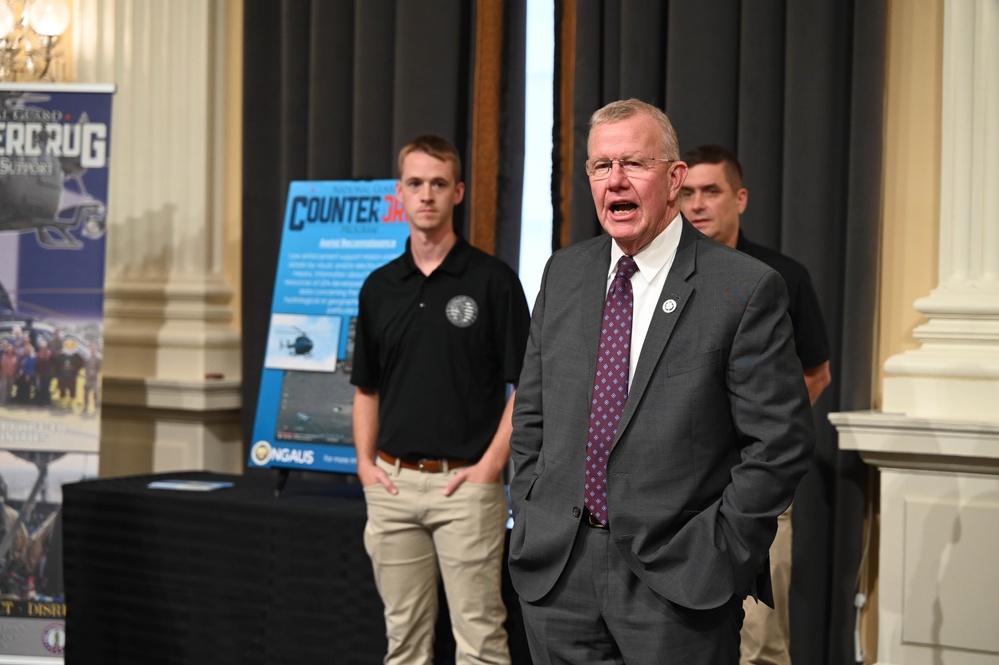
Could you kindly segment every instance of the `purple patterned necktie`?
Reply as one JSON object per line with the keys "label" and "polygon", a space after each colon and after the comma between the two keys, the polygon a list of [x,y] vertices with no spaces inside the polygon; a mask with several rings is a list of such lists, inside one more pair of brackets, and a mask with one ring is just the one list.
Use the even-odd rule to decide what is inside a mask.
{"label": "purple patterned necktie", "polygon": [[625,255],[619,259],[617,273],[610,286],[605,303],[592,397],[586,457],[586,468],[584,502],[591,515],[605,525],[608,519],[606,485],[607,462],[627,396],[628,389],[633,301],[631,278],[638,268],[632,257]]}

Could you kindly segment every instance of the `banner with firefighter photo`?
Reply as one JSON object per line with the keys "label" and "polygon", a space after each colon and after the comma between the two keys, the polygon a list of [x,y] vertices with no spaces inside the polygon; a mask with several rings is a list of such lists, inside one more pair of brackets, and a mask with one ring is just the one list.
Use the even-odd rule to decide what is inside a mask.
{"label": "banner with firefighter photo", "polygon": [[62,484],[97,476],[100,429],[104,277],[112,95],[113,85],[0,84],[0,663],[13,656],[61,657],[65,642],[60,513]]}

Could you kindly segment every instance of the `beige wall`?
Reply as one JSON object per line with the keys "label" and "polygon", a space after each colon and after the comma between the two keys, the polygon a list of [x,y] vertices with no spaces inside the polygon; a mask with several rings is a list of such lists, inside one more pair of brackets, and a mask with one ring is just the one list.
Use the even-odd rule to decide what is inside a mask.
{"label": "beige wall", "polygon": [[[882,216],[882,235],[876,365],[872,376],[875,408],[880,408],[886,358],[920,346],[911,332],[926,319],[913,307],[916,300],[929,294],[938,282],[938,262],[941,159],[941,120],[943,0],[889,0],[889,30],[887,47]],[[878,653],[878,555],[880,543],[880,509],[876,504],[868,514],[865,530],[871,540],[861,586],[869,594],[862,620],[863,650],[870,655]],[[872,476],[869,495],[874,501],[879,491],[878,476]]]}
{"label": "beige wall", "polygon": [[223,215],[224,219],[223,238],[223,273],[226,283],[232,290],[232,324],[237,330],[241,328],[241,291],[242,199],[242,140],[243,12],[244,0],[227,0],[225,71],[224,87],[226,95],[224,133],[224,162],[226,166],[223,176]]}
{"label": "beige wall", "polygon": [[874,390],[876,408],[881,406],[884,361],[890,356],[919,347],[911,332],[924,319],[913,307],[914,300],[928,295],[938,282],[939,207],[940,203],[943,0],[890,0],[887,68],[882,239],[877,357]]}
{"label": "beige wall", "polygon": [[172,0],[158,3],[141,0],[74,0],[74,71],[79,83],[115,83],[113,142],[116,149],[109,190],[107,273],[105,295],[105,353],[100,472],[104,477],[191,469],[239,472],[245,467],[241,430],[241,358],[238,328],[241,178],[241,0]]}

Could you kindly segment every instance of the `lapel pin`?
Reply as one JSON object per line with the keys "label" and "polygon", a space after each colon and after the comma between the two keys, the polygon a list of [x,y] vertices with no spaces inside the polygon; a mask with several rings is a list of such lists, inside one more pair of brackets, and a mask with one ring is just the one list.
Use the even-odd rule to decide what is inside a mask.
{"label": "lapel pin", "polygon": [[662,308],[664,312],[668,314],[673,312],[676,309],[677,305],[676,301],[673,299],[667,299],[663,304]]}

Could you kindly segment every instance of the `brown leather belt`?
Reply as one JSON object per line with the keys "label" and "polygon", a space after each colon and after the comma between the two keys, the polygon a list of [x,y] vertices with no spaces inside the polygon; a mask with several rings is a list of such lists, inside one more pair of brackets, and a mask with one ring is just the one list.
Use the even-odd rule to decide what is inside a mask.
{"label": "brown leather belt", "polygon": [[446,470],[450,470],[470,465],[472,463],[468,460],[445,458],[423,458],[413,461],[395,457],[378,449],[378,456],[387,463],[394,465],[398,464],[402,468],[429,473],[440,473]]}

